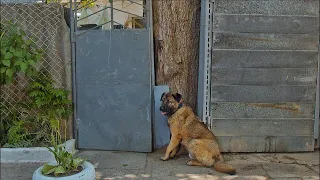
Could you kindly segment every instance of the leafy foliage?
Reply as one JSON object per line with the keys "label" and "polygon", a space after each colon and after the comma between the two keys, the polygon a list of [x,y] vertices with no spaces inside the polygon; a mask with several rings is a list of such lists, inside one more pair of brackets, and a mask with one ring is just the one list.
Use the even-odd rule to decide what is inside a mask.
{"label": "leafy foliage", "polygon": [[30,106],[33,108],[38,109],[40,113],[39,116],[41,117],[46,116],[50,122],[53,119],[57,119],[66,118],[71,112],[70,110],[71,100],[68,99],[69,91],[61,88],[54,88],[54,82],[49,74],[44,71],[41,71],[37,73],[31,78],[35,81],[31,82],[31,83],[27,93],[31,100]]}
{"label": "leafy foliage", "polygon": [[[48,149],[54,156],[57,163],[58,164],[51,164],[47,163],[43,166],[42,173],[46,175],[52,175],[57,176],[62,175],[66,175],[72,171],[78,171],[78,167],[83,164],[83,163],[85,160],[81,158],[75,158],[73,155],[73,153],[71,153],[65,150],[65,147],[62,145],[57,145],[55,142],[54,145],[53,149],[49,148]],[[53,141],[57,141],[56,140],[53,135]]]}
{"label": "leafy foliage", "polygon": [[[1,126],[1,131],[6,133],[6,135],[3,139],[1,144],[5,144],[4,147],[16,147],[22,146],[22,147],[34,145],[46,145],[51,144],[51,135],[54,134],[61,142],[60,128],[61,122],[65,122],[65,121],[72,111],[71,110],[71,100],[68,99],[69,91],[59,88],[54,88],[54,82],[49,74],[44,71],[40,71],[34,73],[31,77],[34,81],[30,83],[26,93],[26,98],[23,102],[19,103],[20,111],[11,115],[6,121],[2,121]],[[29,115],[20,116],[22,115],[24,110],[29,112]]]}
{"label": "leafy foliage", "polygon": [[32,74],[35,70],[35,64],[41,59],[43,51],[40,49],[38,49],[34,42],[26,36],[26,33],[22,30],[18,24],[9,21],[4,23],[0,23],[0,38],[1,42],[0,51],[0,84],[8,84],[12,83],[15,75],[20,72],[25,73],[28,75]]}
{"label": "leafy foliage", "polygon": [[[0,85],[9,84],[13,83],[14,77],[19,73],[24,73],[33,80],[28,87],[25,95],[25,99],[21,102],[15,103],[5,107],[1,104],[1,120],[0,124],[1,136],[1,146],[8,147],[24,147],[34,145],[46,145],[51,142],[51,135],[54,134],[61,141],[60,128],[60,124],[65,121],[71,112],[71,101],[68,99],[69,91],[59,88],[54,88],[54,82],[50,74],[45,71],[39,71],[36,69],[36,65],[42,58],[43,51],[30,39],[17,23],[9,22],[0,23],[1,56],[0,61]],[[19,107],[16,113],[11,106]],[[4,109],[7,113],[2,113]],[[25,115],[24,111],[28,111]]]}
{"label": "leafy foliage", "polygon": [[80,4],[82,8],[90,8],[95,6],[95,0],[81,0]]}
{"label": "leafy foliage", "polygon": [[30,146],[32,142],[29,138],[29,134],[26,130],[24,126],[25,125],[24,121],[20,120],[16,113],[12,113],[6,118],[1,120],[1,144],[4,144],[3,148],[4,147],[11,147],[9,148],[16,147],[25,147]]}

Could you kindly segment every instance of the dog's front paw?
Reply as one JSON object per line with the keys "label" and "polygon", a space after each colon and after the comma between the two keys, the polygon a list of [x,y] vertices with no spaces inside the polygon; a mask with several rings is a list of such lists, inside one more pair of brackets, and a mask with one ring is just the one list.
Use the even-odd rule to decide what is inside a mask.
{"label": "dog's front paw", "polygon": [[171,158],[175,157],[176,154],[171,153],[170,155],[170,159]]}
{"label": "dog's front paw", "polygon": [[159,158],[163,161],[165,161],[169,159],[165,157],[164,157]]}

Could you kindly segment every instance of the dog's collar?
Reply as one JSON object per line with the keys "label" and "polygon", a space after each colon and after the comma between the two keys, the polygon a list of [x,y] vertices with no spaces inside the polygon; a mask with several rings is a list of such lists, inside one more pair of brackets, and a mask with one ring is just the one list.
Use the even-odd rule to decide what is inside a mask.
{"label": "dog's collar", "polygon": [[179,103],[178,108],[179,109],[184,105],[181,103]]}

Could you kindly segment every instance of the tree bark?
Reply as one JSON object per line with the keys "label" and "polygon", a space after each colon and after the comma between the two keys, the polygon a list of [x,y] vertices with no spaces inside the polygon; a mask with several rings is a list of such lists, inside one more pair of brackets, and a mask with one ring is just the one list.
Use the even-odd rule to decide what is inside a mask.
{"label": "tree bark", "polygon": [[155,63],[156,85],[160,85],[167,84],[172,92],[179,92],[184,98],[184,102],[188,103],[194,110],[196,109],[197,96],[198,64],[199,46],[200,24],[200,0],[153,0],[152,8],[153,12],[153,29],[155,48]]}

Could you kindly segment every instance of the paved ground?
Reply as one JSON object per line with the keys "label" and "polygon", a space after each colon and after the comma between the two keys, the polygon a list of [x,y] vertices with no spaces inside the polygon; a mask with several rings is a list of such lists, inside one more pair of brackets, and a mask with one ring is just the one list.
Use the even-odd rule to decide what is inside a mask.
{"label": "paved ground", "polygon": [[[308,153],[270,153],[230,154],[224,154],[225,160],[236,168],[237,172],[237,176],[229,176],[219,173],[211,168],[199,167],[190,167],[185,164],[188,158],[186,153],[182,152],[179,156],[174,159],[164,162],[159,159],[164,154],[164,149],[149,154],[143,153],[117,152],[101,151],[81,151],[78,155],[85,158],[95,166],[96,172],[97,180],[135,179],[170,180],[198,180],[207,179],[214,180],[218,179],[227,180],[249,179],[254,180],[273,179],[282,180],[286,179],[291,180],[300,180],[304,179],[308,180],[319,179],[319,151]],[[41,165],[39,164],[1,164],[1,180],[24,180],[31,179],[33,171]]]}

